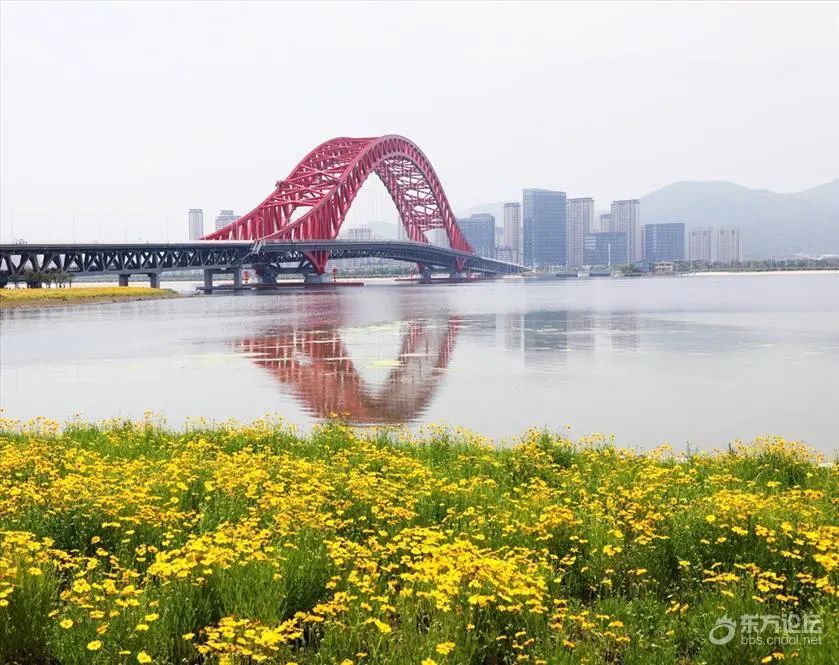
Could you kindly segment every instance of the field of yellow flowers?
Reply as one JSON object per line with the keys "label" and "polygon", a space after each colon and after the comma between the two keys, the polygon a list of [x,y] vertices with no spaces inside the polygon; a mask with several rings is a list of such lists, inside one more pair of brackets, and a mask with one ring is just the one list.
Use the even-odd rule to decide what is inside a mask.
{"label": "field of yellow flowers", "polygon": [[[156,421],[58,425],[47,420],[24,424],[0,421],[0,663],[111,663],[450,664],[552,663],[836,663],[839,555],[838,464],[820,459],[797,443],[772,438],[710,454],[676,455],[666,449],[639,455],[598,437],[576,443],[538,431],[527,432],[516,446],[496,450],[472,434],[435,427],[418,436],[389,432],[359,432],[334,421],[303,437],[280,422],[193,426],[173,432]],[[718,618],[789,614],[819,616],[821,644],[712,643],[708,636]]]}
{"label": "field of yellow flowers", "polygon": [[0,288],[0,308],[35,306],[102,301],[133,300],[151,298],[172,297],[176,293],[170,289],[155,289],[144,287],[78,287],[76,288],[56,288],[22,289]]}

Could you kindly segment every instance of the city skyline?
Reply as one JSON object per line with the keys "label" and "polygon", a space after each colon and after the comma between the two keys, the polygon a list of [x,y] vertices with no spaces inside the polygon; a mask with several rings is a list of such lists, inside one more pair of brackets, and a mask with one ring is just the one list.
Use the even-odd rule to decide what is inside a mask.
{"label": "city skyline", "polygon": [[[744,261],[742,234],[739,227],[709,226],[687,229],[684,222],[644,223],[639,199],[611,201],[612,213],[601,214],[599,224],[594,224],[594,199],[590,197],[567,198],[564,192],[524,188],[521,200],[503,203],[504,214],[499,223],[493,213],[479,212],[457,219],[458,224],[477,254],[534,267],[580,267],[590,265],[618,265],[643,262],[696,261],[735,263]],[[534,223],[538,212],[533,209],[563,198],[565,202],[565,217],[553,216],[553,221],[565,227],[565,258],[552,263],[534,256],[534,246],[538,244]],[[374,239],[381,238],[368,226],[357,226],[342,232],[347,239]],[[530,230],[525,234],[522,211],[524,200],[529,200]],[[446,244],[445,238],[436,230],[426,234],[432,244]],[[396,236],[401,240],[408,239],[401,224],[397,221]],[[523,247],[526,236],[531,249]],[[572,246],[578,236],[579,248]],[[554,242],[560,235],[555,233]]]}

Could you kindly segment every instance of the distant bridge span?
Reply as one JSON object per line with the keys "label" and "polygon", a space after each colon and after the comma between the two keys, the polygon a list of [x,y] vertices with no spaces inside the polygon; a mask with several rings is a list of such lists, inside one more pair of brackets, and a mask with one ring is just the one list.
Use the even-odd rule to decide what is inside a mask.
{"label": "distant bridge span", "polygon": [[313,271],[307,256],[315,253],[333,259],[371,257],[388,258],[452,272],[463,270],[486,274],[514,274],[526,271],[525,267],[435,245],[406,241],[200,241],[185,243],[94,243],[0,244],[0,285],[27,280],[28,276],[38,273],[65,273],[78,276],[99,275],[117,275],[122,283],[126,283],[129,275],[145,274],[150,277],[153,284],[159,283],[161,273],[188,270],[203,270],[207,273],[227,271],[237,273],[243,268],[253,267],[276,273],[305,273]]}

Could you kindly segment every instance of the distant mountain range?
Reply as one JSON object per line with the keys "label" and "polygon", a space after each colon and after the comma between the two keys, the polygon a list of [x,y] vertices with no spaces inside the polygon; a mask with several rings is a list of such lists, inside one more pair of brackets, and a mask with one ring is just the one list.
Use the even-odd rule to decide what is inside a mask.
{"label": "distant mountain range", "polygon": [[[688,229],[705,226],[718,227],[740,227],[743,235],[744,254],[746,258],[782,258],[804,253],[809,255],[839,254],[839,178],[803,192],[787,194],[752,189],[728,182],[677,182],[659,189],[641,198],[641,224],[668,222],[684,222]],[[500,225],[503,218],[503,202],[494,202],[471,207],[463,213],[464,217],[480,211],[496,215],[496,222]],[[595,201],[601,205],[607,202]]]}
{"label": "distant mountain range", "polygon": [[678,182],[654,191],[641,199],[642,223],[679,221],[685,223],[688,229],[701,226],[724,227],[739,226],[742,232],[744,254],[745,258],[780,258],[802,253],[807,255],[832,253],[839,254],[839,178],[823,185],[798,193],[782,194],[764,190],[755,190],[727,182]]}
{"label": "distant mountain range", "polygon": [[[688,229],[705,226],[718,227],[741,227],[745,258],[755,259],[792,257],[797,254],[817,255],[824,254],[839,254],[839,178],[814,188],[799,193],[785,194],[747,188],[730,182],[677,182],[659,189],[641,198],[641,212],[642,224],[669,222],[684,222]],[[473,206],[458,215],[465,216],[480,212],[494,214],[497,226],[502,224],[504,201]],[[375,222],[368,225],[379,238],[392,239],[398,237],[395,223]],[[601,205],[607,202],[595,201]]]}

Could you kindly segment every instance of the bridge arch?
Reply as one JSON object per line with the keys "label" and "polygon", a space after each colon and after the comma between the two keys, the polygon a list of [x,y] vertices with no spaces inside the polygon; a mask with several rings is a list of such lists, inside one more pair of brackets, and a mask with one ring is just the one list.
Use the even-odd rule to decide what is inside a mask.
{"label": "bridge arch", "polygon": [[[261,204],[233,223],[206,236],[206,240],[335,240],[349,208],[366,179],[374,172],[382,180],[396,206],[409,239],[416,242],[427,243],[426,232],[435,229],[445,229],[450,248],[472,253],[473,249],[458,226],[455,217],[438,177],[425,155],[413,142],[397,134],[370,138],[334,138],[319,145],[307,155]],[[317,273],[322,273],[325,269],[328,253],[313,252],[307,255]]]}

